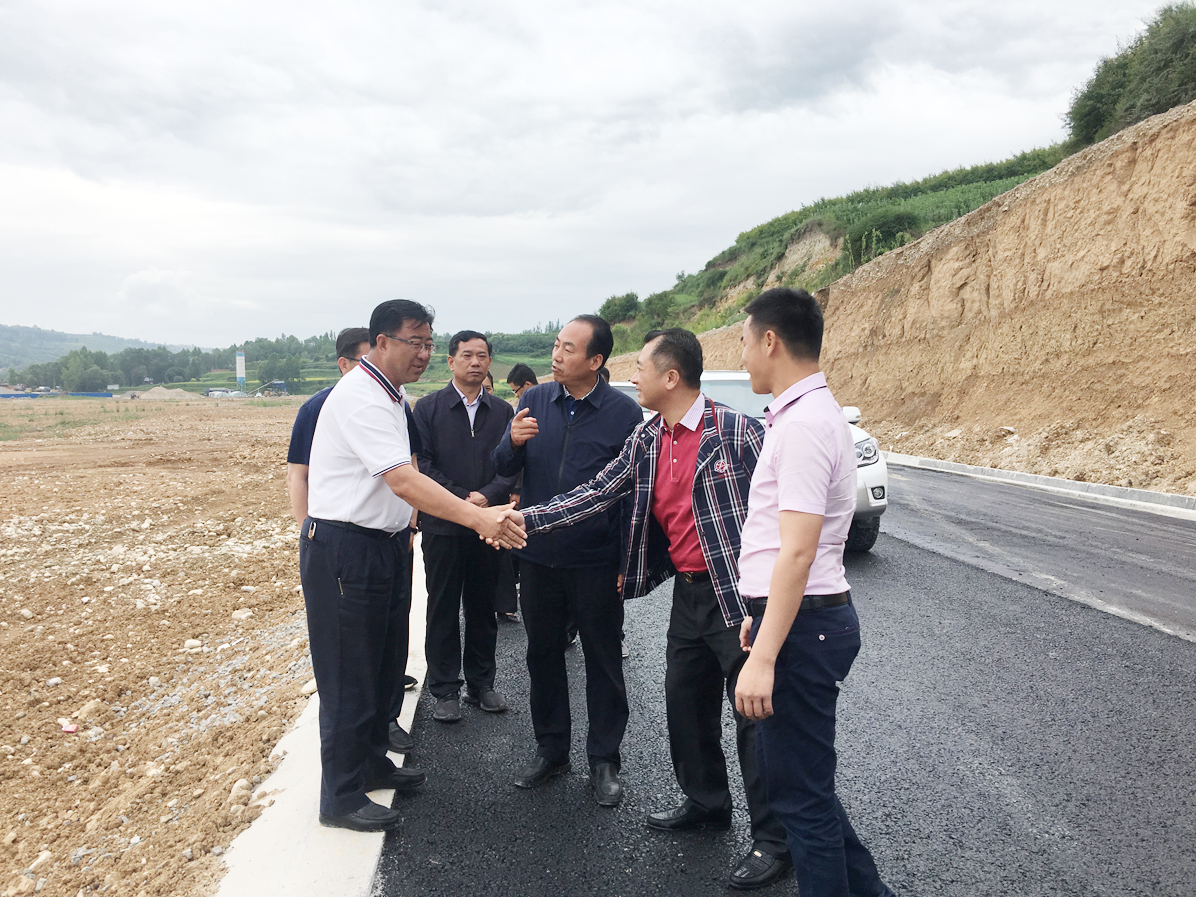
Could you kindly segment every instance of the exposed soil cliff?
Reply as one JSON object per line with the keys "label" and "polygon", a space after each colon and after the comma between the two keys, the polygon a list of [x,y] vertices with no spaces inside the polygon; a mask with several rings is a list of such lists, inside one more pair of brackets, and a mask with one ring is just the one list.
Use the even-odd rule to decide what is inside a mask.
{"label": "exposed soil cliff", "polygon": [[[840,402],[862,406],[866,425],[886,448],[960,461],[1113,484],[1196,494],[1196,419],[1191,410],[1196,383],[1196,103],[1138,124],[1076,155],[964,217],[874,261],[818,293],[828,321],[823,367]],[[739,368],[739,324],[702,334],[709,368]],[[611,367],[617,378],[631,373],[627,360],[614,359]]]}

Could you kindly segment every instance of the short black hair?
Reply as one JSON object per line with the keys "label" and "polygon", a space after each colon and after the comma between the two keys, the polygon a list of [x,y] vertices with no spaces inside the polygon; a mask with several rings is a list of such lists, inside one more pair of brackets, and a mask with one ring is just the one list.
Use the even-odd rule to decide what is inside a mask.
{"label": "short black hair", "polygon": [[351,360],[358,360],[357,350],[361,343],[370,343],[370,329],[363,327],[350,327],[342,330],[338,335],[336,341],[336,348],[337,358],[345,358]]}
{"label": "short black hair", "polygon": [[824,317],[818,302],[806,291],[787,288],[775,288],[763,292],[747,304],[744,311],[750,316],[752,330],[758,335],[770,330],[776,334],[788,353],[795,359],[817,361],[820,357],[824,328]]}
{"label": "short black hair", "polygon": [[510,370],[506,378],[507,382],[513,386],[521,386],[527,383],[537,385],[538,381],[534,372],[530,366],[524,363],[516,363]]}
{"label": "short black hair", "polygon": [[604,364],[598,371],[598,375],[604,379],[608,384],[610,381],[610,372],[608,368]]}
{"label": "short black hair", "polygon": [[375,347],[378,334],[392,335],[403,328],[408,321],[413,321],[417,326],[425,324],[431,326],[434,320],[434,311],[414,301],[398,299],[384,301],[375,308],[371,316],[369,328],[369,338],[371,347]]}
{"label": "short black hair", "polygon": [[450,341],[448,355],[455,356],[461,343],[480,339],[485,341],[488,354],[493,355],[493,347],[491,341],[483,334],[479,332],[470,330],[464,330],[458,332],[451,337]]}
{"label": "short black hair", "polygon": [[658,371],[676,370],[679,374],[682,382],[687,386],[696,389],[700,388],[700,379],[703,372],[703,351],[700,341],[692,332],[682,328],[652,329],[644,336],[644,345],[659,339],[650,356],[653,363]]}
{"label": "short black hair", "polygon": [[592,333],[587,345],[586,354],[587,359],[600,355],[604,363],[609,360],[614,342],[613,335],[609,323],[598,315],[588,314],[575,316],[571,321],[588,323],[592,329]]}

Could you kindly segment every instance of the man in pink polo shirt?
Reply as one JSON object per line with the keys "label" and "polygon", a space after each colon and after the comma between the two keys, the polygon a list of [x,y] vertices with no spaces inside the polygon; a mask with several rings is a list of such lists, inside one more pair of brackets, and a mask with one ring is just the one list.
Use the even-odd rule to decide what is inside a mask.
{"label": "man in pink polo shirt", "polygon": [[818,366],[824,325],[821,309],[809,293],[782,288],[765,291],[747,305],[743,336],[743,361],[755,393],[775,396],[766,411],[767,432],[752,480],[740,555],[740,592],[750,612],[741,629],[741,645],[750,653],[736,684],[736,707],[746,718],[756,720],[759,763],[771,806],[785,827],[801,897],[892,897],[866,847],[860,842],[835,794],[835,713],[839,682],[845,679],[860,648],[859,622],[844,574],[843,551],[855,504],[856,462],[850,429]]}

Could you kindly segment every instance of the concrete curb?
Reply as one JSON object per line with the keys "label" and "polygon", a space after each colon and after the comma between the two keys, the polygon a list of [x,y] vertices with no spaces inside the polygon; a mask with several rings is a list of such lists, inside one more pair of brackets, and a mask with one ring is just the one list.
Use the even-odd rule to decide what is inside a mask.
{"label": "concrete curb", "polygon": [[1011,483],[1058,494],[1081,495],[1095,502],[1120,507],[1184,519],[1196,520],[1196,497],[1109,485],[1075,481],[1066,479],[919,457],[885,451],[887,464],[948,472],[983,480]]}
{"label": "concrete curb", "polygon": [[[259,897],[270,894],[284,894],[288,897],[369,897],[385,837],[383,833],[360,833],[320,826],[318,819],[320,769],[317,695],[313,695],[297,721],[277,745],[272,755],[284,757],[278,768],[254,793],[265,792],[273,801],[253,824],[234,840],[224,857],[228,870],[217,891],[217,897]],[[400,723],[410,731],[427,667],[424,646],[427,594],[418,537],[415,549],[408,672],[422,684],[404,702]],[[389,806],[393,797],[393,791],[372,792],[371,799]],[[402,766],[402,756],[390,754],[395,763]]]}

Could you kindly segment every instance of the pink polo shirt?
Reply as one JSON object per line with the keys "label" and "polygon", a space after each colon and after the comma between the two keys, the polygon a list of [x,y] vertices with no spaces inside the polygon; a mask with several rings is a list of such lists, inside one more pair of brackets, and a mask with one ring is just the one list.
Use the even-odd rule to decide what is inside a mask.
{"label": "pink polo shirt", "polygon": [[856,461],[851,433],[844,414],[827,387],[825,376],[821,371],[794,384],[771,402],[766,411],[767,431],[751,483],[747,517],[743,527],[740,560],[740,593],[746,598],[769,597],[770,580],[780,549],[779,512],[783,510],[822,515],[823,522],[816,555],[809,572],[805,594],[826,595],[849,590],[842,564],[844,545],[855,508]]}

